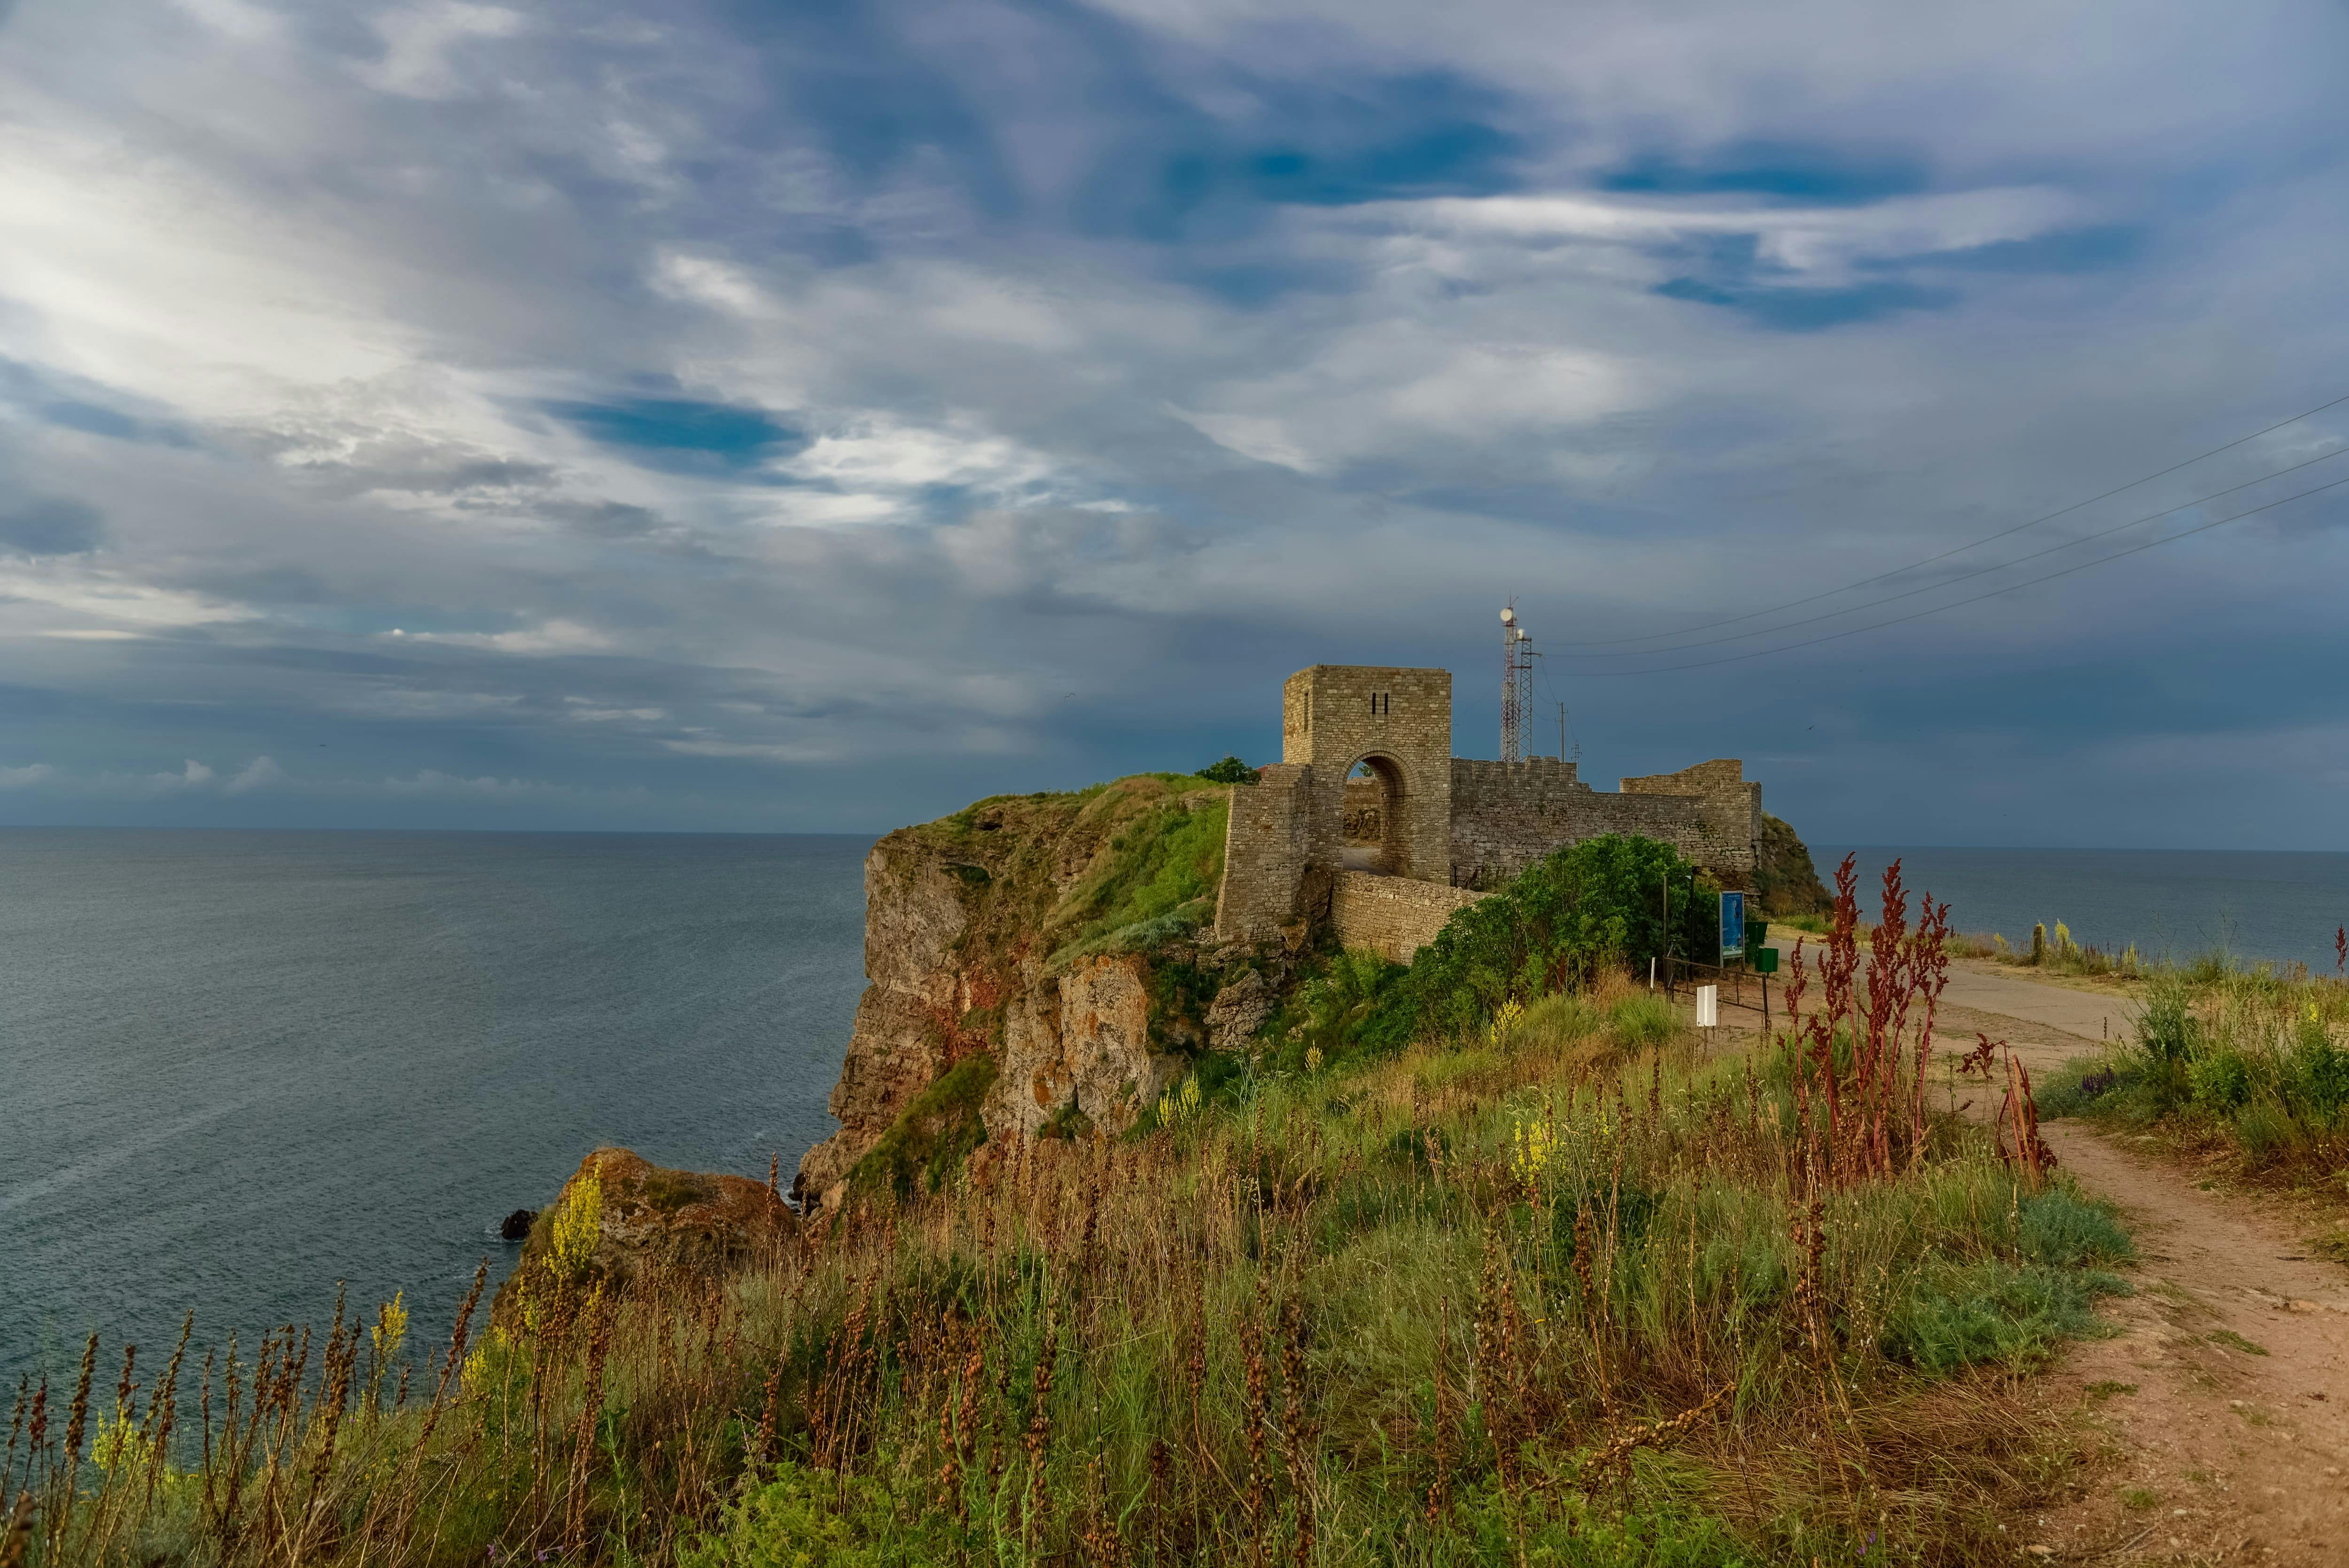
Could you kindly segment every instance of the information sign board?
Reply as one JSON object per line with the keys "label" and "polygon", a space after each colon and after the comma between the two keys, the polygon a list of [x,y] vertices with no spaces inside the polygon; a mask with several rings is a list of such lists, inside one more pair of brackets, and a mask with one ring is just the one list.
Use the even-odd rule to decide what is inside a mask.
{"label": "information sign board", "polygon": [[1720,923],[1721,954],[1724,961],[1743,955],[1745,945],[1744,924],[1744,892],[1725,891],[1720,894]]}

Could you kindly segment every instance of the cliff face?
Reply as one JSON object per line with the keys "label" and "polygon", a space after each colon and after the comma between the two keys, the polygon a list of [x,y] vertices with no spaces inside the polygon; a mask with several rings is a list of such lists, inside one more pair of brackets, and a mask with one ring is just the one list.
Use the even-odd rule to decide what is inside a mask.
{"label": "cliff face", "polygon": [[1764,915],[1785,915],[1825,913],[1833,908],[1833,900],[1820,881],[1806,844],[1787,823],[1765,812],[1763,817],[1754,882]]}
{"label": "cliff face", "polygon": [[978,1139],[1127,1127],[1154,1101],[1184,1063],[1168,1047],[1196,1042],[1205,1029],[1198,953],[1189,940],[1214,912],[1230,787],[1146,775],[1081,793],[996,798],[935,822],[890,833],[867,856],[866,989],[830,1106],[842,1128],[803,1158],[793,1189],[802,1199],[838,1202],[850,1181],[906,1184],[936,1179]]}

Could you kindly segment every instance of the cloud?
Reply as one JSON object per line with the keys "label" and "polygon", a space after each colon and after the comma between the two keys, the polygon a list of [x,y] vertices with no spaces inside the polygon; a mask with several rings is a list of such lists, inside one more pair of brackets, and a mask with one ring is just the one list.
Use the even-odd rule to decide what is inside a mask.
{"label": "cloud", "polygon": [[377,16],[374,26],[383,41],[384,51],[379,66],[361,71],[362,78],[383,91],[420,98],[440,98],[455,95],[461,82],[453,56],[467,40],[507,38],[523,30],[524,20],[519,13],[502,7],[443,1],[436,4],[402,7]]}
{"label": "cloud", "polygon": [[[2349,505],[2326,496],[2056,583],[1818,648],[1677,676],[1584,644],[1724,622],[1713,636],[1862,605],[1877,589],[1756,616],[2043,515],[2330,397],[2345,336],[2332,264],[2349,232],[2349,119],[2329,69],[2349,37],[2338,8],[2278,0],[2241,12],[2008,3],[1868,19],[1824,0],[1785,7],[1219,0],[976,7],[916,0],[831,10],[398,3],[344,21],[232,0],[86,0],[0,26],[0,713],[25,757],[8,810],[139,820],[884,828],[986,793],[1275,750],[1278,678],[1316,660],[1445,664],[1460,676],[1459,749],[1491,749],[1491,610],[1515,597],[1599,777],[1744,749],[1840,831],[2000,838],[2013,778],[2033,779],[2047,819],[2188,841],[2214,820],[2180,766],[2121,767],[2132,740],[2272,758],[2238,834],[2337,834],[2337,756],[2278,739],[2337,726],[2343,634],[2325,586],[2349,572]],[[2230,485],[2349,437],[2342,409],[2017,538],[2051,543]]]}
{"label": "cloud", "polygon": [[257,756],[222,785],[223,793],[234,795],[285,783],[288,777],[276,762],[267,756]]}
{"label": "cloud", "polygon": [[68,498],[54,497],[28,500],[0,511],[0,545],[34,556],[84,553],[98,548],[103,535],[102,517],[95,509]]}

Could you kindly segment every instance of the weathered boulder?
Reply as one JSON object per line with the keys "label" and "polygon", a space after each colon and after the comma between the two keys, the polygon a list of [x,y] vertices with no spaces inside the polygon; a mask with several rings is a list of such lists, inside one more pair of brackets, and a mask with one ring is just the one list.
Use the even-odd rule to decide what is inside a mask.
{"label": "weathered boulder", "polygon": [[630,1289],[653,1270],[699,1274],[719,1274],[757,1258],[794,1236],[797,1222],[790,1207],[765,1183],[747,1177],[657,1168],[629,1150],[606,1146],[589,1153],[553,1202],[537,1214],[514,1271],[501,1285],[492,1305],[492,1323],[510,1327],[521,1280],[543,1281],[552,1264],[558,1222],[567,1211],[592,1206],[595,1219],[595,1239],[580,1274],[619,1290]]}
{"label": "weathered boulder", "polygon": [[1251,969],[1216,992],[1206,1016],[1210,1048],[1223,1052],[1243,1051],[1273,1007],[1276,997],[1274,987],[1261,972]]}

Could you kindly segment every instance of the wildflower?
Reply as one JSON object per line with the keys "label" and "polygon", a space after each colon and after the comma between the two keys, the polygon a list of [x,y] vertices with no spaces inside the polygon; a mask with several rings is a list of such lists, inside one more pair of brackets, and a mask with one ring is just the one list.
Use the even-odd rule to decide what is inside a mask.
{"label": "wildflower", "polygon": [[1197,1116],[1202,1103],[1202,1094],[1195,1073],[1187,1077],[1178,1092],[1172,1090],[1163,1093],[1158,1103],[1158,1119],[1160,1127],[1171,1129]]}
{"label": "wildflower", "polygon": [[1511,1161],[1512,1172],[1531,1196],[1540,1179],[1549,1169],[1557,1151],[1556,1131],[1547,1121],[1526,1119],[1517,1122],[1514,1130]]}
{"label": "wildflower", "polygon": [[396,1357],[403,1343],[409,1322],[409,1315],[403,1305],[404,1291],[396,1291],[394,1300],[380,1306],[378,1323],[369,1331],[378,1364],[388,1364]]}
{"label": "wildflower", "polygon": [[1495,1011],[1487,1029],[1487,1044],[1496,1049],[1505,1043],[1509,1033],[1524,1016],[1526,1010],[1522,1003],[1512,997],[1505,1000]]}
{"label": "wildflower", "polygon": [[591,1167],[574,1180],[553,1226],[549,1269],[559,1279],[570,1279],[585,1270],[599,1238],[601,1199],[600,1171]]}
{"label": "wildflower", "polygon": [[1320,1069],[1324,1057],[1319,1047],[1309,1047],[1305,1057],[1305,1066],[1309,1073],[1318,1073]]}

